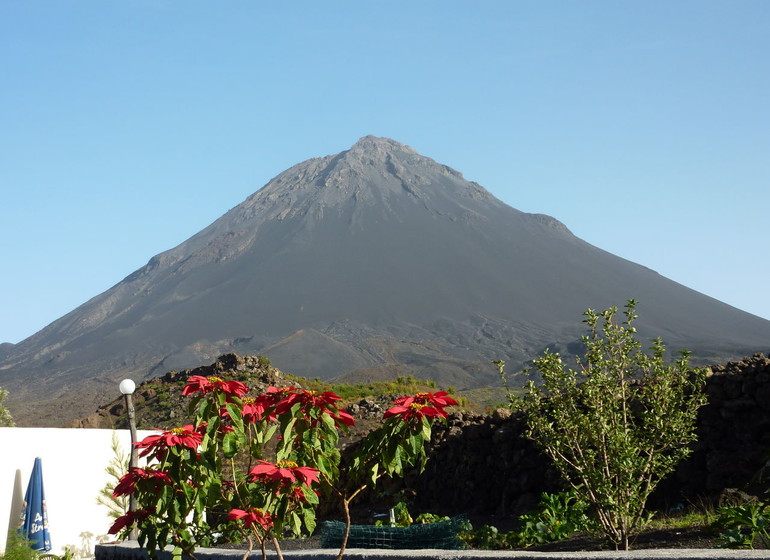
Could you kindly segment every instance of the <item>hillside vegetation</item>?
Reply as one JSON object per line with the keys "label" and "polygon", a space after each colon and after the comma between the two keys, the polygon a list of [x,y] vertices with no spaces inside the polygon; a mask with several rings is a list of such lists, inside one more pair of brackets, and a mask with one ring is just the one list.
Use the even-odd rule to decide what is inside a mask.
{"label": "hillside vegetation", "polygon": [[[341,408],[349,407],[357,418],[355,433],[367,431],[396,396],[423,391],[436,391],[435,381],[416,379],[412,376],[399,376],[391,381],[377,381],[369,383],[329,383],[317,379],[311,380],[285,373],[272,366],[269,359],[263,356],[242,356],[235,354],[226,354],[221,356],[212,364],[182,371],[171,371],[162,376],[142,382],[137,388],[133,396],[137,428],[142,429],[169,429],[192,422],[193,417],[188,410],[189,399],[182,395],[182,390],[188,378],[194,375],[213,376],[244,382],[255,396],[270,386],[283,387],[293,386],[316,391],[332,391],[343,399]],[[128,418],[124,398],[120,397],[102,406],[93,414],[72,423],[72,427],[128,429]],[[468,400],[460,396],[457,401],[470,408],[481,409],[483,405],[469,405]],[[494,398],[499,399],[499,395],[494,394]]]}

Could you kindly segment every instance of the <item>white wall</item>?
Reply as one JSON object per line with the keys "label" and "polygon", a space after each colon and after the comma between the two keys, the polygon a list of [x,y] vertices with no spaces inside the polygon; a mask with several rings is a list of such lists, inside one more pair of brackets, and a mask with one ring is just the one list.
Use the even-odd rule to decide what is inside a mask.
{"label": "white wall", "polygon": [[[130,452],[130,436],[128,430],[33,428],[0,428],[0,551],[4,551],[8,532],[16,530],[24,496],[36,456],[42,459],[43,482],[47,507],[52,553],[63,554],[65,546],[69,546],[81,557],[93,556],[93,545],[106,538],[107,532],[112,523],[107,508],[96,503],[99,492],[111,479],[105,470],[115,455],[112,449],[112,438],[115,433],[126,455]],[[142,439],[153,431],[140,431],[137,438]]]}

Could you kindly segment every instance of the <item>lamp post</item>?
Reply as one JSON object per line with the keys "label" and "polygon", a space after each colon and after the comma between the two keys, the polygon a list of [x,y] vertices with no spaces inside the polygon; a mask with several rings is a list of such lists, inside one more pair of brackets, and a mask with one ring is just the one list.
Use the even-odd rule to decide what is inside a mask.
{"label": "lamp post", "polygon": [[[138,453],[134,444],[138,439],[135,418],[135,412],[132,397],[136,387],[135,382],[130,379],[125,379],[120,382],[119,389],[124,396],[128,415],[131,443],[131,447],[129,465],[129,469],[138,467]],[[129,511],[136,511],[137,505],[135,496],[131,494],[129,500]],[[130,534],[131,540],[136,540],[138,536],[137,529],[133,528]]]}

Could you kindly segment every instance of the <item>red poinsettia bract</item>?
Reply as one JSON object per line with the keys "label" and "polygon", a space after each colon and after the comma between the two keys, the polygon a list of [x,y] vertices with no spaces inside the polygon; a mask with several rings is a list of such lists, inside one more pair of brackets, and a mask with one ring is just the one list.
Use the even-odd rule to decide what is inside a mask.
{"label": "red poinsettia bract", "polygon": [[408,421],[414,418],[420,420],[425,417],[437,417],[446,418],[447,414],[444,410],[413,402],[408,405],[400,405],[392,407],[383,414],[383,419],[399,416],[403,421]]}
{"label": "red poinsettia bract", "polygon": [[150,515],[154,513],[154,508],[134,511],[130,510],[125,514],[117,518],[108,531],[109,534],[117,534],[123,529],[131,527],[140,521],[147,519]]}
{"label": "red poinsettia bract", "polygon": [[399,405],[409,405],[413,403],[428,405],[432,407],[442,409],[448,406],[459,404],[454,399],[450,397],[448,393],[444,391],[439,391],[434,393],[426,392],[421,392],[411,396],[400,397],[394,401],[394,404]]}
{"label": "red poinsettia bract", "polygon": [[[296,487],[292,487],[287,491],[283,491],[282,494],[287,497],[292,501],[298,503],[307,503],[308,501],[304,491],[302,487],[298,487],[294,486]],[[317,494],[315,495],[320,495],[320,493],[316,490],[313,491]]]}
{"label": "red poinsettia bract", "polygon": [[270,409],[275,403],[271,395],[263,394],[255,398],[247,398],[243,399],[242,413],[244,422],[249,423],[254,423],[264,419],[271,420],[275,420],[275,415]]}
{"label": "red poinsettia bract", "polygon": [[447,406],[456,405],[458,403],[445,392],[440,391],[435,393],[418,393],[412,396],[400,397],[394,401],[395,406],[387,410],[383,416],[383,419],[398,416],[404,421],[408,421],[414,418],[420,420],[425,417],[437,417],[446,418],[449,414],[443,409]]}
{"label": "red poinsettia bract", "polygon": [[150,469],[131,467],[128,473],[121,477],[113,492],[113,497],[116,497],[133,494],[136,490],[138,484],[141,488],[148,488],[155,492],[163,485],[168,485],[173,484],[168,472]]}
{"label": "red poinsettia bract", "polygon": [[348,412],[337,410],[335,413],[330,407],[336,408],[335,402],[343,399],[331,391],[321,392],[305,390],[294,387],[283,388],[279,389],[271,386],[267,391],[275,400],[275,413],[279,415],[290,411],[294,405],[300,403],[302,410],[307,410],[317,408],[332,417],[336,422],[349,426],[354,425],[354,419]]}
{"label": "red poinsettia bract", "polygon": [[228,514],[228,520],[242,520],[246,528],[250,528],[252,525],[257,524],[264,528],[262,529],[269,530],[273,525],[273,521],[270,515],[257,508],[249,508],[248,510],[232,509]]}
{"label": "red poinsettia bract", "polygon": [[139,456],[144,457],[148,455],[162,457],[168,448],[175,447],[186,447],[192,450],[196,450],[202,441],[203,435],[191,425],[187,425],[182,427],[177,428],[154,435],[147,436],[141,441],[134,444],[138,449],[144,449]]}
{"label": "red poinsettia bract", "polygon": [[196,375],[189,377],[187,383],[182,391],[183,396],[188,396],[198,392],[205,394],[215,391],[220,391],[230,396],[243,397],[248,391],[248,387],[241,382],[233,380],[227,381],[215,376],[207,377]]}
{"label": "red poinsettia bract", "polygon": [[332,414],[332,417],[336,420],[349,427],[353,426],[355,424],[355,420],[353,416],[348,412],[343,410],[339,410],[336,414]]}
{"label": "red poinsettia bract", "polygon": [[300,403],[303,408],[317,407],[325,410],[329,406],[342,399],[332,392],[327,392],[319,393],[315,391],[302,390],[294,387],[291,387],[283,392],[285,396],[277,403],[276,408],[277,414],[283,414],[293,407],[295,404]]}
{"label": "red poinsettia bract", "polygon": [[263,460],[259,460],[257,465],[249,471],[249,475],[252,481],[261,481],[265,483],[277,483],[282,488],[298,481],[308,486],[319,480],[320,470],[309,467],[302,467],[291,461],[282,461],[275,464]]}

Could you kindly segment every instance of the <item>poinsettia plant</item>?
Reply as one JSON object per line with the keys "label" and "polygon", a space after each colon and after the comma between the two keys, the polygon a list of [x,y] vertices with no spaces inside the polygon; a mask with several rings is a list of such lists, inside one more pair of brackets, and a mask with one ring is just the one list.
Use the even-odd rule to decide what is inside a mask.
{"label": "poinsettia plant", "polygon": [[445,408],[459,404],[444,391],[434,393],[424,392],[396,399],[391,407],[383,414],[383,425],[369,433],[360,443],[353,457],[348,473],[349,480],[354,483],[354,487],[343,490],[335,489],[340,497],[346,524],[338,559],[342,559],[347,543],[351,527],[350,504],[361,492],[376,485],[378,479],[384,475],[402,477],[408,467],[417,467],[421,473],[424,469],[427,459],[425,447],[432,437],[432,424],[435,419],[446,419],[448,415]]}
{"label": "poinsettia plant", "polygon": [[272,542],[279,558],[283,558],[278,540],[287,530],[298,536],[313,532],[316,525],[315,514],[321,494],[338,496],[350,525],[349,502],[384,474],[401,476],[408,465],[425,466],[424,444],[430,439],[432,419],[447,417],[444,408],[457,403],[444,392],[424,393],[397,399],[384,416],[384,425],[369,434],[361,443],[351,465],[350,476],[359,485],[351,491],[339,485],[340,453],[338,446],[340,434],[354,424],[353,416],[338,407],[340,397],[333,393],[310,391],[295,387],[271,388],[253,398],[245,384],[216,377],[190,376],[182,394],[191,397],[190,412],[194,414],[194,423],[152,435],[134,444],[149,461],[148,467],[130,469],[117,485],[114,496],[135,495],[138,508],[117,519],[109,532],[127,534],[134,527],[138,528],[139,542],[151,554],[172,544],[175,557],[194,556],[194,548],[212,543],[212,534],[224,533],[231,539],[240,537],[250,543],[244,559],[257,543],[266,559],[266,544]]}

